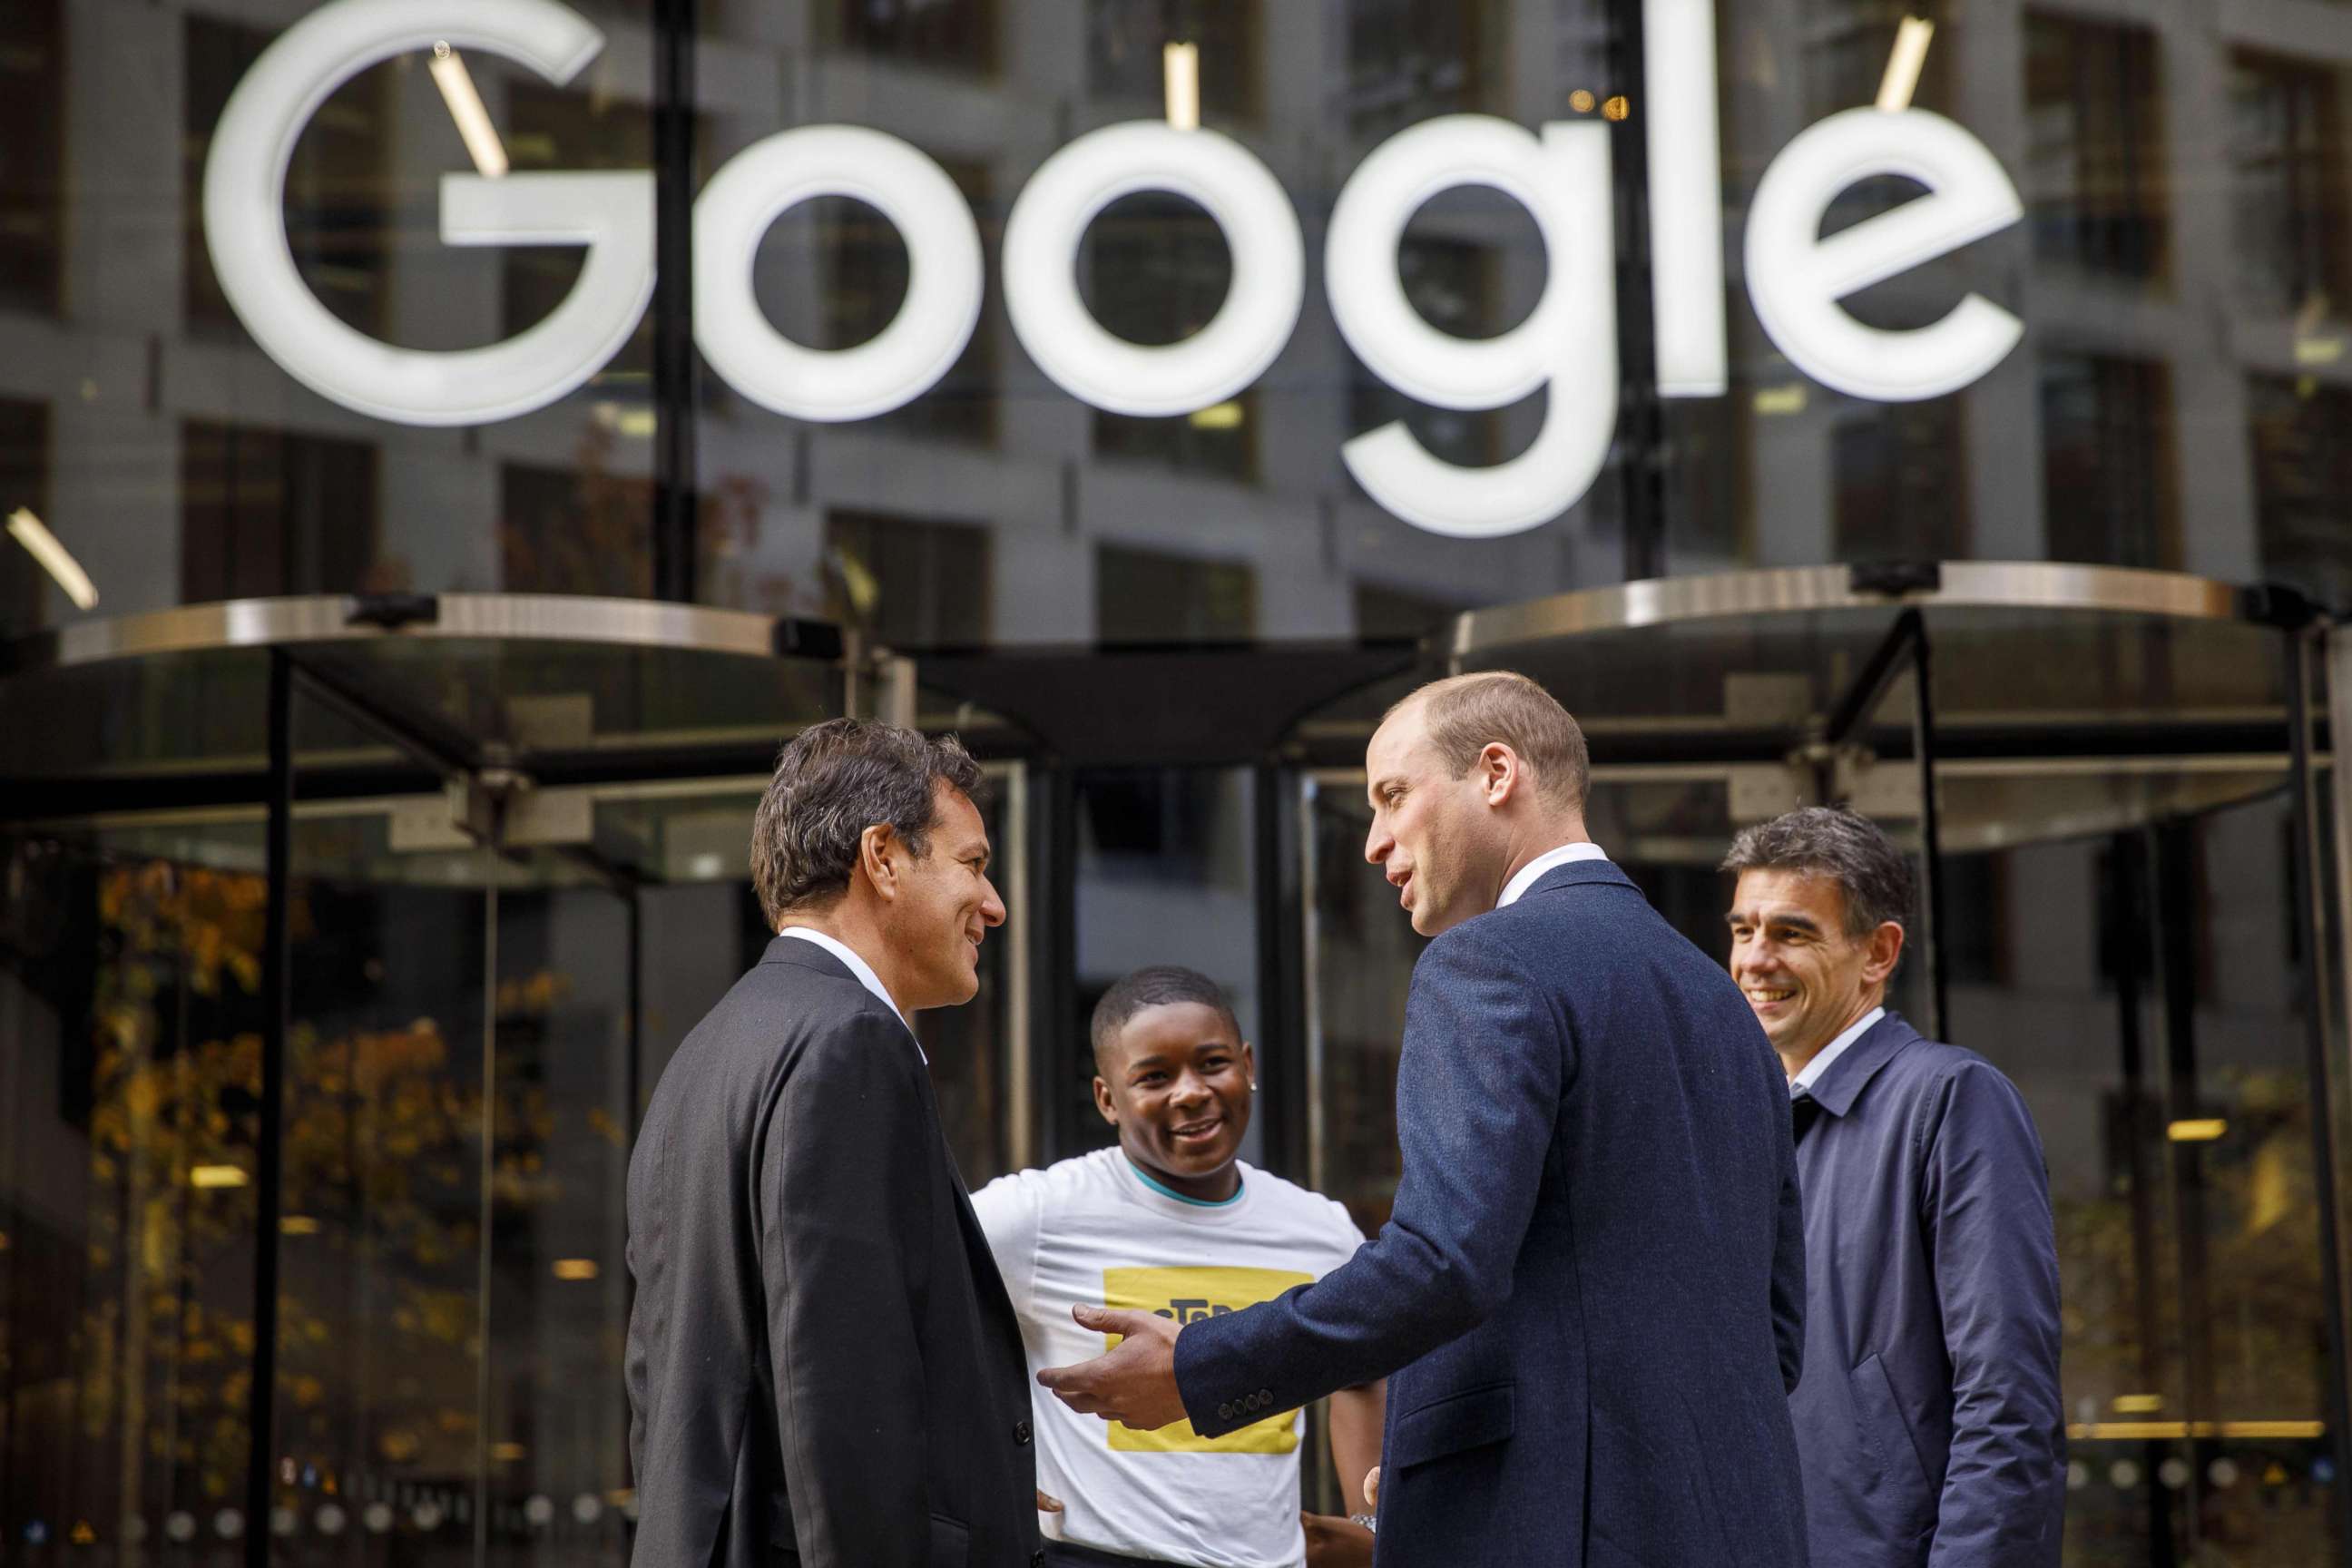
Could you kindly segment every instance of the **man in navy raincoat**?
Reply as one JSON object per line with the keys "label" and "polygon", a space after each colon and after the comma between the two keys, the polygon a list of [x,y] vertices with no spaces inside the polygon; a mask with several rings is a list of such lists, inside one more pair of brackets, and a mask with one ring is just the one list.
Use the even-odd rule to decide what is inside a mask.
{"label": "man in navy raincoat", "polygon": [[2053,1568],[2060,1560],[2064,1489],[2058,1275],[2045,1163],[2032,1116],[2011,1081],[1976,1053],[1926,1039],[1882,1004],[1902,951],[1911,881],[1906,858],[1873,823],[1843,809],[1805,808],[1741,833],[1722,868],[1739,876],[1730,911],[1730,969],[1790,1074],[1806,1247],[1803,1372],[1790,1404],[1801,1452],[1811,1568]]}

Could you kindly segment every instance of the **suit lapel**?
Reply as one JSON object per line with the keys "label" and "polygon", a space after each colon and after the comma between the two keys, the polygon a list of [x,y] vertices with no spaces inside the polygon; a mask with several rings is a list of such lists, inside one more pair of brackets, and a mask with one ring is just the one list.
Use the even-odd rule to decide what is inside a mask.
{"label": "suit lapel", "polygon": [[934,1089],[928,1070],[918,1074],[923,1108],[951,1190],[961,1236],[976,1286],[985,1310],[995,1318],[1000,1329],[1017,1349],[1022,1344],[1019,1324],[985,1235],[979,1223],[938,1112]]}

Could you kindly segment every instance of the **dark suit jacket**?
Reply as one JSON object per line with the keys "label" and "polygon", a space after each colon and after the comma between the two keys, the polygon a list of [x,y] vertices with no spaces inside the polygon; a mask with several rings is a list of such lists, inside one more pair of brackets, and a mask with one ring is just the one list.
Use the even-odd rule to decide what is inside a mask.
{"label": "dark suit jacket", "polygon": [[1925,1039],[1891,1012],[1834,1061],[1811,1090],[1823,1113],[1797,1151],[1809,1256],[1805,1374],[1790,1403],[1801,1451],[1813,1568],[2048,1568],[2059,1563],[2064,1494],[2058,1274],[2043,1155],[2031,1116],[2014,1086],[1979,1055]]}
{"label": "dark suit jacket", "polygon": [[939,1125],[927,1072],[907,1026],[832,956],[803,940],[780,938],[681,1045],[655,1092],[629,1166],[627,1258],[636,1287],[625,1354],[637,1501],[636,1568],[744,1568],[794,1562],[815,1568],[1030,1568],[1039,1549],[1026,1373],[1018,1327]]}
{"label": "dark suit jacket", "polygon": [[1403,1168],[1390,1224],[1339,1270],[1265,1305],[1186,1325],[1174,1352],[1187,1414],[1202,1434],[1218,1434],[1330,1392],[1391,1373],[1376,1556],[1384,1568],[1478,1564],[1664,1568],[1791,1568],[1805,1562],[1801,1485],[1788,1406],[1801,1352],[1802,1253],[1785,1078],[1748,1005],[1720,966],[1671,929],[1613,865],[1583,861],[1552,870],[1519,900],[1438,936],[1412,973],[1396,1096]]}

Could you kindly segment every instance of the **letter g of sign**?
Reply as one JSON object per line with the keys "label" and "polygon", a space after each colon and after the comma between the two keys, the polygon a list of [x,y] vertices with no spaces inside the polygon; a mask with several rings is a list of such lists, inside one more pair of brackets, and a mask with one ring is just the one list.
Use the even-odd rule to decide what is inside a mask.
{"label": "letter g of sign", "polygon": [[332,0],[290,27],[257,59],[231,97],[215,134],[204,176],[204,220],[211,258],[229,304],[270,358],[323,396],[373,417],[420,426],[467,426],[506,419],[551,404],[580,386],[627,341],[649,301],[654,280],[655,183],[649,172],[517,174],[496,179],[453,172],[441,177],[441,238],[449,245],[582,245],[589,252],[578,282],[561,306],[528,331],[489,347],[451,352],[402,350],[359,332],[334,317],[301,282],[283,222],[283,184],[292,153],[307,122],[335,89],[371,65],[441,41],[519,60],[561,86],[603,48],[603,34],[557,0]]}

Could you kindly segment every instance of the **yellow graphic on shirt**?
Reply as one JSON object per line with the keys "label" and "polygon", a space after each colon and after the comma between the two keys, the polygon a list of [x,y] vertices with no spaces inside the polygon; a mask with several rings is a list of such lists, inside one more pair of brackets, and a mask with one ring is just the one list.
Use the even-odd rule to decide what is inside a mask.
{"label": "yellow graphic on shirt", "polygon": [[[1313,1276],[1301,1272],[1236,1267],[1111,1268],[1104,1270],[1104,1303],[1113,1310],[1145,1310],[1181,1324],[1271,1300],[1294,1287],[1313,1283]],[[1108,1423],[1108,1446],[1114,1451],[1286,1454],[1296,1451],[1298,1442],[1295,1412],[1286,1411],[1215,1438],[1202,1437],[1187,1419],[1156,1431],[1139,1431],[1116,1422]],[[1115,1348],[1122,1336],[1106,1335],[1106,1349]]]}

